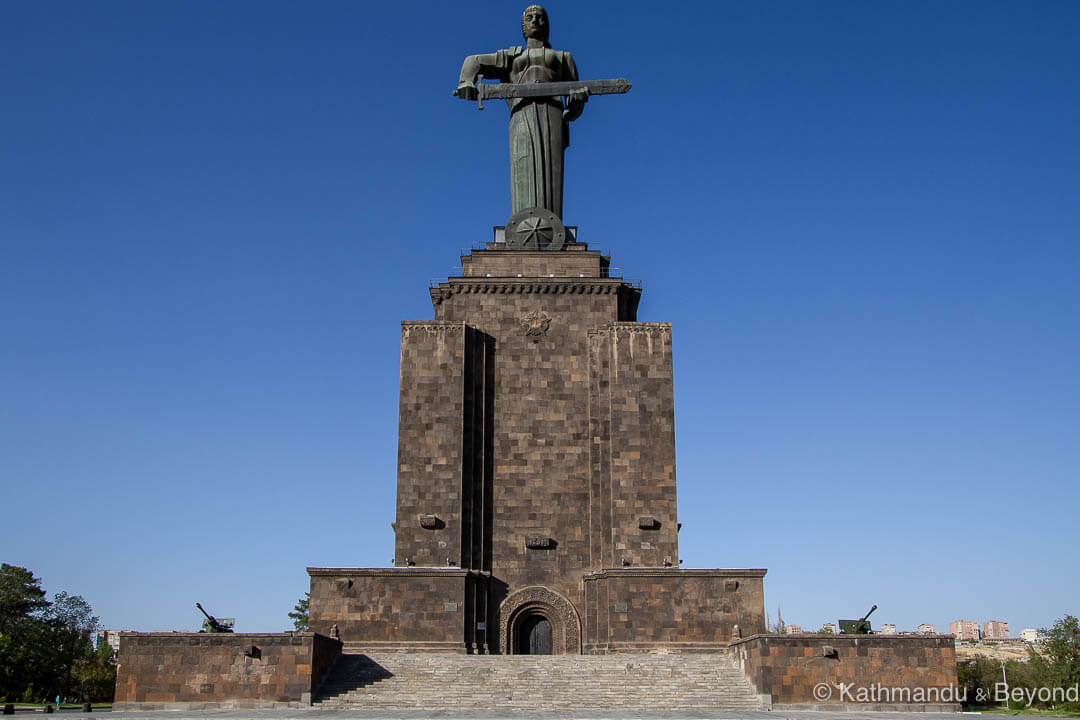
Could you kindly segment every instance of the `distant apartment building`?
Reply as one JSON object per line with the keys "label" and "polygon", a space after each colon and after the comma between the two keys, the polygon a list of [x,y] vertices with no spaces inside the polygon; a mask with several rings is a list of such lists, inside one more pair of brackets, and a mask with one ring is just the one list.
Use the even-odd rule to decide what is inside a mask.
{"label": "distant apartment building", "polygon": [[822,628],[822,632],[826,633],[835,634],[837,633],[837,624],[829,622],[831,623],[825,623]]}
{"label": "distant apartment building", "polygon": [[932,624],[923,623],[918,626],[917,631],[918,634],[936,634],[936,630],[934,625]]}
{"label": "distant apartment building", "polygon": [[800,634],[804,632],[803,627],[796,625],[793,624],[785,626],[784,630],[785,634]]}
{"label": "distant apartment building", "polygon": [[949,624],[950,632],[957,640],[966,641],[978,641],[980,638],[980,631],[978,623],[974,621],[965,621],[961,620]]}
{"label": "distant apartment building", "polygon": [[895,624],[887,623],[881,626],[880,634],[885,635],[897,635],[897,629]]}
{"label": "distant apartment building", "polygon": [[1000,621],[988,621],[983,624],[983,639],[1005,639],[1009,638],[1009,623]]}
{"label": "distant apartment building", "polygon": [[120,631],[116,630],[102,630],[97,632],[97,647],[101,647],[102,643],[108,644],[112,651],[114,657],[118,655],[120,639]]}
{"label": "distant apartment building", "polygon": [[1039,638],[1039,632],[1035,629],[1025,629],[1021,631],[1020,636],[1023,641],[1030,643],[1034,643],[1038,642]]}

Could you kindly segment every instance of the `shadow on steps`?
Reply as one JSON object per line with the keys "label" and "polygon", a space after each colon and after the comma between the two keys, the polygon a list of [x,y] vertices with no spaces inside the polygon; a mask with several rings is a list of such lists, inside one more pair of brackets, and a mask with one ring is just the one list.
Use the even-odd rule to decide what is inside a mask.
{"label": "shadow on steps", "polygon": [[371,685],[394,676],[390,671],[366,655],[360,654],[343,654],[339,656],[323,684],[319,689],[317,702],[334,698]]}

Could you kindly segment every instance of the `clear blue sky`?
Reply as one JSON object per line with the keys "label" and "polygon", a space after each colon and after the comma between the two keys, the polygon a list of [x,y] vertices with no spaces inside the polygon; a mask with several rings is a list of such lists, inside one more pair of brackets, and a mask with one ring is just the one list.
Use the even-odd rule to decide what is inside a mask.
{"label": "clear blue sky", "polygon": [[[565,220],[645,286],[639,319],[674,322],[681,553],[687,567],[766,567],[767,610],[810,628],[878,606],[876,624],[1002,619],[1018,631],[1080,612],[1080,436],[1080,2],[637,2],[550,3],[553,46],[573,51],[583,77],[628,77],[630,94],[590,100],[567,153]],[[33,569],[48,590],[83,594],[109,628],[196,629],[195,600],[249,632],[287,629],[286,614],[308,586],[305,566],[388,566],[393,553],[399,321],[432,318],[427,281],[452,275],[461,249],[483,240],[509,217],[505,107],[495,102],[483,112],[450,96],[464,55],[518,44],[521,2],[6,2],[0,27],[0,485],[0,560]]]}

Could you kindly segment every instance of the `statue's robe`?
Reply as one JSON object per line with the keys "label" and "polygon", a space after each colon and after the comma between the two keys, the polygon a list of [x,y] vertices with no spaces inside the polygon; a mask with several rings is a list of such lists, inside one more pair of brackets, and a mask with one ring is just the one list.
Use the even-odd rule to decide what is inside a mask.
{"label": "statue's robe", "polygon": [[[559,97],[545,98],[515,98],[507,100],[511,113],[509,128],[512,215],[531,207],[545,208],[562,218],[563,168],[564,152],[569,143],[569,125],[563,117],[564,105]],[[570,53],[546,48],[526,48],[515,46],[495,53],[469,56],[465,60],[460,78],[461,83],[475,83],[479,75],[514,83],[574,81],[579,79],[576,66]]]}

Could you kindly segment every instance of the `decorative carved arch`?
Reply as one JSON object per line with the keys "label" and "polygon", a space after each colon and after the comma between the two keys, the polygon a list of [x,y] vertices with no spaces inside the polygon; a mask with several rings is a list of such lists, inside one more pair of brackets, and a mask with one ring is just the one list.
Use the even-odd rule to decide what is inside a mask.
{"label": "decorative carved arch", "polygon": [[581,654],[581,629],[578,613],[570,601],[560,594],[542,586],[530,586],[514,592],[502,601],[499,607],[499,635],[500,653],[509,655],[514,653],[514,636],[518,623],[528,615],[540,614],[552,624],[552,645],[554,654]]}

